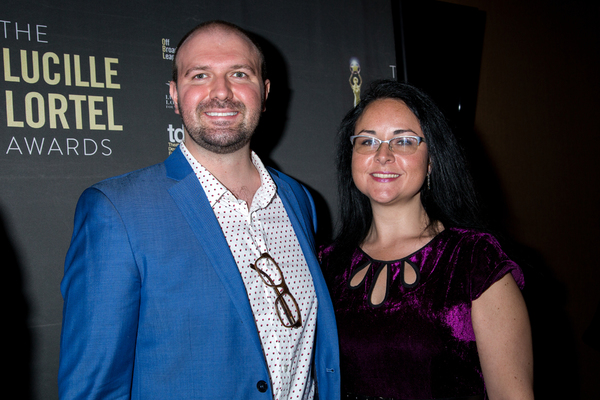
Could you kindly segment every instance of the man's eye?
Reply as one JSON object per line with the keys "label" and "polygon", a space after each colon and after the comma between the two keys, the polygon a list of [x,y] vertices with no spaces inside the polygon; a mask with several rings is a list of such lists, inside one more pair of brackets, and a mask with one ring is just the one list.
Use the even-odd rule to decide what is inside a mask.
{"label": "man's eye", "polygon": [[243,78],[247,76],[247,74],[243,72],[237,71],[239,72],[235,72],[231,75],[237,78]]}
{"label": "man's eye", "polygon": [[199,73],[194,76],[194,79],[203,79],[207,77],[208,76],[204,73]]}

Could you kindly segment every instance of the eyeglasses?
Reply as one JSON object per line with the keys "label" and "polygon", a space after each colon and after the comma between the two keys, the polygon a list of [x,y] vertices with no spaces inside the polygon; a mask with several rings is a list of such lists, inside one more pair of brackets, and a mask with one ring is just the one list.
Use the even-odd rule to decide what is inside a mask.
{"label": "eyeglasses", "polygon": [[[299,328],[302,324],[300,311],[297,303],[286,284],[284,278],[283,274],[280,268],[273,258],[268,253],[263,253],[253,264],[249,264],[251,268],[258,272],[263,282],[268,286],[273,288],[276,294],[275,307],[277,311],[277,316],[284,327],[289,328]],[[274,281],[266,271],[276,271],[278,275]]]}
{"label": "eyeglasses", "polygon": [[419,136],[398,136],[388,140],[384,141],[381,140],[376,137],[364,135],[356,135],[349,137],[355,151],[360,154],[372,154],[377,152],[383,143],[387,143],[390,151],[402,155],[409,155],[415,153],[422,142],[426,142],[424,138]]}

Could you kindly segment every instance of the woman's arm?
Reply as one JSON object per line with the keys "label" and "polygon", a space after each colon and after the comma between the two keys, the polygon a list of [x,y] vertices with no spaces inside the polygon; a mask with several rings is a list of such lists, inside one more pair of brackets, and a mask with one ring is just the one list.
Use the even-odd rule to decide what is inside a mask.
{"label": "woman's arm", "polygon": [[501,400],[505,399],[516,400],[533,399],[533,361],[531,331],[526,305],[519,289],[510,272],[494,284],[472,303],[472,320],[480,360],[487,392],[490,400]]}

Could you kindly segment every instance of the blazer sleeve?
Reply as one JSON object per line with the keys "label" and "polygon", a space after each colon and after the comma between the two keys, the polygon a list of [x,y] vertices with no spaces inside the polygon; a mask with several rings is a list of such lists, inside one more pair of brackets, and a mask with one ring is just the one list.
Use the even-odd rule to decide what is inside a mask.
{"label": "blazer sleeve", "polygon": [[99,398],[126,399],[130,397],[139,309],[141,279],[130,244],[127,230],[117,210],[106,196],[99,189],[91,188],[83,193],[76,208],[73,237],[66,258],[64,275],[61,285],[61,292],[64,298],[63,319],[60,347],[60,360],[58,381],[60,399],[95,399]]}

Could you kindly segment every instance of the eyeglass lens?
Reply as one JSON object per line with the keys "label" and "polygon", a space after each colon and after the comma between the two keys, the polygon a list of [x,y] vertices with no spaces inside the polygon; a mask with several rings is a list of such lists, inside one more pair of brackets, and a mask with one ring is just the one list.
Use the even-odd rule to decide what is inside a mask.
{"label": "eyeglass lens", "polygon": [[275,305],[278,317],[283,325],[288,328],[297,327],[301,327],[301,314],[297,303],[286,284],[283,274],[280,268],[274,260],[266,253],[256,260],[255,264],[251,264],[251,268],[256,270],[263,281],[266,285],[273,288],[277,296],[275,301]]}
{"label": "eyeglass lens", "polygon": [[260,274],[263,279],[269,280],[264,282],[271,286],[280,286],[283,282],[283,276],[279,268],[270,257],[262,256],[255,262],[255,267],[259,269],[263,272]]}
{"label": "eyeglass lens", "polygon": [[276,300],[276,306],[278,311],[278,315],[283,325],[288,328],[293,327],[297,327],[301,326],[301,322],[300,311],[298,307],[297,303],[292,295],[288,292],[284,292],[279,295]]}
{"label": "eyeglass lens", "polygon": [[352,136],[355,151],[361,154],[368,154],[377,152],[381,145],[388,145],[390,150],[395,153],[407,155],[415,153],[423,139],[417,136],[402,136],[396,137],[387,141],[383,141],[375,137],[361,136]]}

